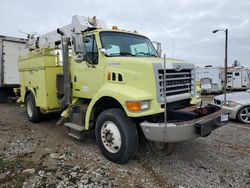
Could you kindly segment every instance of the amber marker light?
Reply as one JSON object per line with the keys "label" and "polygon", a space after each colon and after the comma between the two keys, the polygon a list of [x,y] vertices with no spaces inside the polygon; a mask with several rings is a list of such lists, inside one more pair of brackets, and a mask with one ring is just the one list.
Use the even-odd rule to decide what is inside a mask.
{"label": "amber marker light", "polygon": [[148,100],[144,100],[142,101],[126,101],[126,105],[128,110],[132,112],[141,112],[149,109],[149,102]]}
{"label": "amber marker light", "polygon": [[128,110],[133,112],[137,112],[141,111],[141,105],[140,101],[127,101],[126,104]]}

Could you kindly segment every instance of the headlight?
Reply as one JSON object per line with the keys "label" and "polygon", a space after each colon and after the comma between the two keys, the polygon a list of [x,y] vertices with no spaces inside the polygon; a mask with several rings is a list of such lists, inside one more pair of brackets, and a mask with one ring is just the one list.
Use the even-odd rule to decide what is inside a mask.
{"label": "headlight", "polygon": [[141,101],[141,110],[147,110],[149,107],[149,101]]}
{"label": "headlight", "polygon": [[144,111],[149,109],[149,101],[126,101],[126,105],[128,110],[134,112],[139,112]]}
{"label": "headlight", "polygon": [[241,104],[231,101],[226,101],[224,104],[225,106],[232,107],[239,105]]}

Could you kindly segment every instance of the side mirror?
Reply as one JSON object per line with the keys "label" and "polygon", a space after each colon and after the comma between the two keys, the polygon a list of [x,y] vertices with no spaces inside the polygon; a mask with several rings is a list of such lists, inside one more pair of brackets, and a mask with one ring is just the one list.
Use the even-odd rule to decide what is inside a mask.
{"label": "side mirror", "polygon": [[83,36],[80,34],[73,34],[72,39],[74,52],[76,55],[74,59],[75,59],[75,62],[80,63],[83,61],[84,61],[84,57],[86,52],[85,53],[85,49],[83,43]]}
{"label": "side mirror", "polygon": [[153,44],[156,50],[158,55],[161,57],[161,53],[162,51],[161,47],[161,43],[156,41],[152,41]]}
{"label": "side mirror", "polygon": [[105,48],[101,48],[100,51],[102,53],[105,55],[107,55],[107,50]]}
{"label": "side mirror", "polygon": [[82,54],[84,57],[85,53],[85,49],[83,43],[83,38],[81,34],[75,34],[72,36],[73,48],[75,53],[78,54]]}

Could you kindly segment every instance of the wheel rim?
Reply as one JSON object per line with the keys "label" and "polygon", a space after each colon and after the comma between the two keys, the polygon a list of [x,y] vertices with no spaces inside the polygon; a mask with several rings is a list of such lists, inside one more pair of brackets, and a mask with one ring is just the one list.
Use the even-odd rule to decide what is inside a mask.
{"label": "wheel rim", "polygon": [[159,142],[152,142],[151,144],[153,149],[154,149],[155,152],[160,152],[161,153],[167,150],[168,148],[168,144],[167,143]]}
{"label": "wheel rim", "polygon": [[166,149],[167,145],[167,144],[159,142],[154,142],[153,144],[155,149],[159,150],[157,151],[161,151],[165,149]]}
{"label": "wheel rim", "polygon": [[121,146],[122,138],[121,140],[121,135],[119,130],[115,123],[111,122],[112,121],[108,121],[104,123],[101,129],[101,139],[104,146],[108,151],[112,153],[116,153],[120,150]]}
{"label": "wheel rim", "polygon": [[246,107],[242,109],[240,115],[241,120],[246,123],[250,123],[250,107]]}
{"label": "wheel rim", "polygon": [[151,141],[150,144],[150,146],[153,152],[157,155],[162,156],[166,156],[171,154],[173,150],[173,144],[170,143],[156,142]]}
{"label": "wheel rim", "polygon": [[29,117],[32,117],[33,113],[32,108],[32,102],[30,101],[27,102],[27,108],[26,106],[27,110],[27,113]]}

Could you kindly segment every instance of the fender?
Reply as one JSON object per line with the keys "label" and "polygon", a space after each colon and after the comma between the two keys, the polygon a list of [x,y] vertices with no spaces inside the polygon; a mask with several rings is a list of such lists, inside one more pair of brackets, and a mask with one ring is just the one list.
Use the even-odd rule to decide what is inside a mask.
{"label": "fender", "polygon": [[139,89],[127,86],[127,85],[112,83],[106,83],[92,99],[89,105],[88,106],[85,119],[85,129],[89,129],[89,122],[91,114],[92,114],[93,108],[97,101],[101,99],[103,97],[109,97],[113,98],[119,102],[128,116],[131,117],[137,117],[142,116],[149,115],[153,112],[148,111],[139,113],[135,113],[131,112],[127,109],[125,104],[127,100],[131,99],[136,100],[154,100],[153,95],[149,93]]}
{"label": "fender", "polygon": [[29,88],[25,91],[24,102],[23,100],[24,104],[28,93],[31,93],[33,96],[35,100],[36,103],[36,97],[35,92],[33,88]]}

